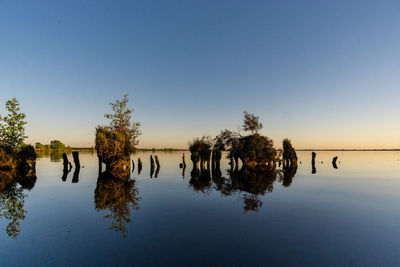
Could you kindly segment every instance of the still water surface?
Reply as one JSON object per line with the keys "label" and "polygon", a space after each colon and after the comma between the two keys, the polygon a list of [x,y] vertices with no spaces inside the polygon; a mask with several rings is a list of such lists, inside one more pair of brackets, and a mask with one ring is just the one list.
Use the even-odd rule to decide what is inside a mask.
{"label": "still water surface", "polygon": [[[136,168],[131,176],[132,181],[114,184],[98,181],[98,166],[96,154],[80,153],[81,164],[85,167],[80,169],[79,177],[72,172],[63,177],[63,167],[59,157],[53,155],[42,156],[37,163],[37,179],[33,187],[16,184],[14,190],[23,211],[23,217],[6,208],[10,206],[2,193],[1,214],[8,215],[0,218],[0,266],[11,266],[48,265],[55,266],[98,265],[271,265],[293,266],[304,265],[334,266],[343,265],[368,266],[400,266],[400,152],[317,152],[316,174],[312,174],[311,161],[311,152],[298,152],[300,164],[293,178],[278,177],[274,180],[256,177],[250,182],[229,179],[227,160],[222,161],[222,175],[216,177],[191,179],[191,161],[182,177],[180,166],[182,152],[167,153],[157,152],[162,166],[156,178],[150,176],[149,153],[142,152],[132,157],[136,163],[139,156],[143,162],[143,170],[139,176]],[[338,156],[338,169],[333,168],[331,161],[334,156]],[[186,161],[190,156],[186,151]]]}

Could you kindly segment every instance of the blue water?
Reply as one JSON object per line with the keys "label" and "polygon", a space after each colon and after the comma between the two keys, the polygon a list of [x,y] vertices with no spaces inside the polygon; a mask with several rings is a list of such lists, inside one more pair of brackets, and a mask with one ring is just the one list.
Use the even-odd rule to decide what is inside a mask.
{"label": "blue water", "polygon": [[[278,175],[275,180],[258,178],[249,186],[244,179],[231,182],[228,163],[223,159],[221,179],[205,178],[191,179],[191,166],[189,154],[185,152],[188,165],[183,178],[179,165],[182,156],[181,152],[164,153],[156,151],[161,163],[161,168],[157,176],[150,177],[149,153],[143,152],[131,157],[136,163],[139,156],[143,162],[143,170],[139,176],[137,167],[125,184],[118,183],[98,182],[98,164],[96,154],[80,153],[82,167],[77,181],[72,182],[74,169],[62,181],[63,167],[58,157],[42,156],[37,163],[37,180],[30,190],[17,183],[2,192],[0,206],[0,266],[9,266],[154,265],[208,265],[341,266],[400,266],[400,152],[317,152],[316,174],[311,173],[311,152],[298,152],[300,164],[293,179],[283,185],[283,178]],[[13,220],[7,202],[11,192],[23,191],[24,197],[16,197],[18,203],[22,203],[24,218],[17,219],[17,231],[7,233],[7,228]],[[331,162],[334,155],[339,157],[338,169],[333,168]],[[122,189],[121,193],[115,193],[116,188]]]}

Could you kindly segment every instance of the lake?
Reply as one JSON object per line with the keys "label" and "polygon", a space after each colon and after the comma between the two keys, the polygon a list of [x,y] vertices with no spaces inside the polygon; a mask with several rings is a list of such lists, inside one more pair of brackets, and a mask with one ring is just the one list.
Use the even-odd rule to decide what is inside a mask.
{"label": "lake", "polygon": [[[329,266],[400,266],[400,152],[316,152],[316,171],[313,175],[311,164],[311,152],[298,152],[299,165],[296,171],[287,177],[280,174],[275,179],[270,177],[253,177],[248,180],[241,176],[230,178],[228,161],[223,157],[220,174],[198,174],[191,177],[192,166],[189,152],[185,152],[187,165],[184,175],[179,167],[183,152],[155,152],[161,163],[159,173],[151,175],[149,159],[151,152],[141,152],[131,157],[136,163],[139,156],[143,162],[143,168],[139,176],[137,167],[131,175],[131,181],[109,182],[99,180],[97,154],[80,152],[81,167],[79,174],[74,173],[74,168],[65,176],[60,155],[42,155],[37,162],[37,180],[29,183],[16,184],[2,192],[0,223],[0,266],[13,266],[140,265],[256,265],[293,266],[306,265]],[[332,166],[333,156],[338,156],[337,169]]]}

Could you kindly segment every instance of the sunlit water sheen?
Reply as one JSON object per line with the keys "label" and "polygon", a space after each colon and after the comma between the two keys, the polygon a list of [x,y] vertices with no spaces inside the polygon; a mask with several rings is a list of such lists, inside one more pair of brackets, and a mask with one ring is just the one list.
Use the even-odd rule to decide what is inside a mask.
{"label": "sunlit water sheen", "polygon": [[[216,185],[211,181],[210,187],[196,191],[190,184],[191,164],[189,154],[185,152],[188,165],[184,178],[180,167],[182,152],[165,153],[157,152],[161,163],[161,168],[157,178],[150,178],[149,153],[141,153],[132,157],[136,163],[139,156],[143,161],[143,170],[139,176],[136,168],[131,177],[135,182],[137,205],[131,205],[124,232],[112,227],[113,218],[106,218],[113,210],[96,208],[95,192],[98,175],[98,162],[95,154],[80,153],[81,167],[78,183],[72,183],[74,168],[64,183],[62,179],[62,162],[57,158],[46,156],[37,161],[37,180],[32,190],[24,190],[24,200],[25,219],[20,219],[19,232],[15,239],[5,231],[11,219],[0,217],[0,266],[50,265],[54,266],[99,265],[277,265],[317,265],[400,266],[400,152],[317,152],[316,174],[311,174],[311,152],[298,152],[300,164],[290,186],[285,187],[279,179],[274,182],[271,192],[252,197],[259,201],[258,211],[245,209],[245,199],[253,196],[239,189],[227,196],[216,190]],[[228,165],[225,159],[222,165],[222,176],[228,178]],[[338,156],[338,169],[333,169],[331,161],[334,156]]]}

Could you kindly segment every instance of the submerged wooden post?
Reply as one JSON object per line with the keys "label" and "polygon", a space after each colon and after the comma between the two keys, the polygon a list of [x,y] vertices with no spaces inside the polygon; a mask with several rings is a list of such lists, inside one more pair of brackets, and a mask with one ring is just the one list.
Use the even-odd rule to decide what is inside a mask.
{"label": "submerged wooden post", "polygon": [[154,166],[155,166],[153,157],[151,154],[150,158],[150,162],[151,168],[155,169],[154,168]]}
{"label": "submerged wooden post", "polygon": [[335,156],[332,161],[332,164],[335,169],[337,169],[338,168],[336,163],[338,158],[339,157]]}
{"label": "submerged wooden post", "polygon": [[138,158],[138,175],[140,175],[142,168],[142,163],[140,158]]}
{"label": "submerged wooden post", "polygon": [[80,168],[79,153],[78,151],[73,151],[72,153],[75,165],[76,168]]}
{"label": "submerged wooden post", "polygon": [[158,168],[160,168],[160,163],[157,155],[154,156],[157,167]]}
{"label": "submerged wooden post", "polygon": [[315,174],[316,172],[315,162],[316,154],[315,152],[312,152],[312,174]]}
{"label": "submerged wooden post", "polygon": [[66,154],[67,153],[63,153],[62,155],[64,168],[64,171],[68,171],[68,165],[70,170],[72,168],[72,164],[70,163]]}

